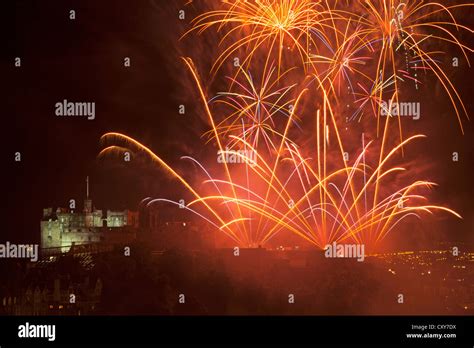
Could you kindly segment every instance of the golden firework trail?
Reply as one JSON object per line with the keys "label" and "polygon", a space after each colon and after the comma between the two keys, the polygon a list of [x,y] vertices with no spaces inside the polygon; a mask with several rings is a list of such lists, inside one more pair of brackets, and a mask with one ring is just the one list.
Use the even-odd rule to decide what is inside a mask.
{"label": "golden firework trail", "polygon": [[[449,5],[449,2],[426,2],[422,0],[359,0],[348,2],[344,1],[312,0],[267,0],[249,1],[223,1],[219,9],[206,12],[194,19],[184,37],[193,32],[201,33],[215,26],[223,36],[219,45],[222,49],[215,61],[211,70],[213,76],[226,63],[235,58],[244,57],[239,64],[247,70],[255,57],[264,57],[263,71],[267,70],[273,61],[277,62],[278,73],[298,64],[324,84],[318,83],[319,87],[326,89],[326,94],[336,98],[344,84],[354,93],[355,78],[362,79],[356,83],[363,83],[368,90],[371,85],[389,86],[395,90],[395,101],[398,102],[401,84],[413,83],[417,90],[421,85],[421,81],[430,71],[443,88],[451,102],[461,129],[464,133],[463,117],[469,118],[460,94],[446,72],[441,62],[446,55],[442,48],[446,44],[457,48],[470,67],[469,54],[474,51],[457,37],[463,32],[471,35],[474,30],[457,22],[455,11],[462,11],[474,4],[468,3]],[[377,116],[377,131],[380,132],[382,125],[378,109]],[[401,122],[399,117],[400,142],[403,138]],[[378,88],[380,100],[386,89]],[[289,54],[286,63],[284,58],[286,50]],[[436,51],[431,47],[440,47]]]}
{"label": "golden firework trail", "polygon": [[[218,54],[212,62],[211,75],[214,79],[220,71],[228,71],[228,89],[210,98],[191,57],[182,59],[193,79],[210,128],[203,136],[206,146],[215,147],[218,157],[200,161],[189,156],[181,157],[200,170],[201,178],[186,178],[144,144],[124,134],[111,132],[103,135],[104,148],[98,156],[128,149],[144,153],[180,183],[193,197],[185,205],[166,198],[148,199],[142,203],[149,206],[159,202],[174,204],[195,214],[239,245],[254,247],[268,243],[276,236],[286,234],[297,236],[320,249],[333,242],[365,243],[372,250],[405,219],[443,211],[461,218],[453,209],[430,203],[423,193],[435,186],[434,182],[415,178],[418,174],[404,164],[403,151],[425,137],[419,134],[404,137],[400,118],[381,117],[384,97],[398,103],[402,86],[420,88],[430,72],[441,85],[454,109],[459,125],[463,131],[462,115],[467,113],[461,97],[440,61],[445,44],[460,50],[469,65],[469,55],[473,50],[458,38],[461,33],[472,34],[472,29],[457,22],[455,13],[473,5],[426,2],[419,0],[364,0],[350,1],[308,0],[229,0],[218,3],[216,7],[196,17],[182,38],[215,30],[214,35],[218,35]],[[362,133],[357,151],[348,133],[340,132],[342,117],[335,106],[346,102],[349,96],[352,100],[354,113],[347,120],[358,122],[367,111],[376,119],[374,138]],[[315,123],[311,136],[302,139],[301,133]],[[394,129],[398,130],[396,142],[391,135]],[[409,181],[402,173],[411,173]]]}
{"label": "golden firework trail", "polygon": [[[472,49],[458,40],[456,34],[460,31],[465,31],[472,34],[472,29],[457,23],[452,11],[464,8],[473,4],[447,5],[436,2],[427,2],[420,0],[409,1],[391,0],[366,0],[360,2],[366,15],[358,17],[362,25],[359,35],[378,41],[378,54],[376,72],[374,80],[375,85],[385,80],[386,76],[393,77],[395,93],[395,99],[398,103],[401,82],[413,81],[417,90],[419,87],[421,75],[431,72],[442,86],[450,100],[455,112],[461,131],[464,132],[461,114],[469,117],[459,93],[445,71],[439,59],[445,54],[441,50],[430,51],[430,45],[434,44],[439,47],[444,43],[455,45],[465,57],[466,61],[470,66],[468,52],[473,53]],[[400,139],[402,139],[402,129],[399,117],[399,125]],[[380,129],[380,117],[376,128]],[[383,91],[381,89],[379,96],[381,99]],[[446,19],[441,19],[437,17],[442,16]]]}
{"label": "golden firework trail", "polygon": [[[248,1],[223,1],[224,9],[209,11],[197,17],[193,22],[193,27],[182,36],[186,36],[195,31],[202,33],[212,27],[217,27],[217,30],[224,33],[219,46],[226,46],[214,63],[211,71],[214,75],[229,58],[233,58],[241,52],[245,52],[240,65],[247,68],[260,48],[267,51],[264,70],[268,69],[272,55],[276,53],[278,73],[280,72],[285,51],[295,52],[303,66],[308,63],[309,51],[310,46],[316,47],[316,43],[311,32],[317,32],[324,37],[324,28],[331,25],[321,1],[307,0],[282,0],[278,1],[270,0]],[[239,37],[236,41],[234,34]]]}
{"label": "golden firework trail", "polygon": [[[152,160],[180,182],[195,198],[183,207],[198,215],[242,246],[256,246],[265,244],[282,231],[293,234],[320,248],[334,241],[339,242],[353,241],[375,247],[400,222],[407,217],[442,210],[461,217],[449,208],[425,203],[426,198],[419,193],[420,189],[433,187],[434,183],[418,180],[387,193],[380,192],[379,187],[392,179],[395,174],[406,169],[401,166],[392,167],[388,165],[400,149],[423,136],[417,135],[408,138],[385,153],[382,147],[376,148],[373,141],[365,142],[359,154],[350,164],[328,98],[324,97],[323,109],[316,112],[316,147],[310,151],[314,158],[305,156],[295,141],[291,141],[288,136],[302,92],[298,97],[293,110],[286,121],[285,129],[282,133],[274,132],[270,134],[278,153],[271,156],[263,143],[257,149],[241,135],[227,135],[236,146],[247,151],[226,148],[223,133],[219,131],[191,59],[184,59],[198,86],[220,152],[238,159],[238,166],[223,162],[217,176],[212,174],[213,169],[206,169],[206,165],[190,157],[184,157],[202,169],[203,177],[199,185],[193,185],[145,145],[123,134],[117,133],[106,133],[102,140],[107,143],[111,141],[116,145],[105,147],[100,156],[124,148],[145,152]],[[379,160],[374,164],[367,163],[365,155],[375,147]],[[148,205],[165,201],[180,205],[166,199],[149,200]],[[387,128],[391,118],[386,118]]]}
{"label": "golden firework trail", "polygon": [[[296,84],[282,87],[278,87],[279,82],[291,71],[286,71],[276,78],[274,78],[275,72],[275,67],[263,73],[259,86],[250,72],[246,72],[241,68],[240,76],[244,78],[242,82],[238,79],[229,77],[230,84],[233,88],[227,92],[220,92],[210,101],[218,104],[222,104],[233,111],[221,121],[216,124],[216,132],[212,129],[203,135],[208,138],[208,142],[214,139],[217,132],[220,137],[224,139],[231,135],[238,135],[250,143],[256,149],[261,141],[265,142],[269,150],[276,150],[276,147],[272,140],[272,134],[281,135],[278,130],[276,124],[278,118],[285,118],[289,117],[294,101],[290,96],[290,92],[296,87]],[[229,141],[229,147],[231,148],[235,146],[236,141]]]}

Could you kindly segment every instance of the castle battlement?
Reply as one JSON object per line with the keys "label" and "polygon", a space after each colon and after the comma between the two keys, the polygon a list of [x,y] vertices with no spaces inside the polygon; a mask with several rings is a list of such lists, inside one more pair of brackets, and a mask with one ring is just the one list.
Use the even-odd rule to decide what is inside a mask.
{"label": "castle battlement", "polygon": [[[105,218],[101,210],[93,208],[92,201],[89,197],[89,181],[87,177],[87,189],[86,198],[84,202],[84,208],[82,212],[75,211],[60,207],[55,210],[52,207],[43,209],[43,216],[40,223],[41,233],[41,248],[44,254],[49,254],[48,250],[59,252],[68,252],[71,247],[75,245],[82,245],[94,243],[113,242],[115,236],[119,235],[122,230],[128,233],[135,230],[138,226],[138,212],[128,210],[118,211],[107,210]],[[122,235],[120,241],[124,240]]]}

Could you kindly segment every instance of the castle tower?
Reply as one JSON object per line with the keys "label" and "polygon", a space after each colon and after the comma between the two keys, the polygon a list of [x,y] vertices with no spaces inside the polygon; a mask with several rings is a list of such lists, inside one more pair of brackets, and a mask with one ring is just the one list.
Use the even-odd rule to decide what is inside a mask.
{"label": "castle tower", "polygon": [[84,205],[85,225],[87,227],[92,227],[94,222],[93,220],[92,207],[92,201],[89,197],[89,178],[87,175],[86,182],[86,198],[84,201]]}
{"label": "castle tower", "polygon": [[84,213],[92,213],[92,201],[93,200],[89,199],[89,176],[87,176],[86,181],[86,198],[84,201]]}

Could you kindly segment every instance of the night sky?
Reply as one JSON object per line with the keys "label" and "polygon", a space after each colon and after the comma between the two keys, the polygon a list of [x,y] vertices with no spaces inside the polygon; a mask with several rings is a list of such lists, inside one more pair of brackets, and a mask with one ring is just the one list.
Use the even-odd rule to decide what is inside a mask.
{"label": "night sky", "polygon": [[[12,1],[8,10],[9,22],[1,59],[4,90],[2,164],[4,200],[2,240],[21,241],[38,241],[43,207],[65,206],[68,199],[75,198],[81,210],[85,191],[85,176],[90,175],[92,200],[98,209],[134,209],[142,198],[149,196],[165,196],[179,199],[181,192],[162,172],[145,161],[133,161],[127,164],[121,161],[98,160],[101,134],[111,131],[122,132],[142,141],[169,162],[179,166],[181,155],[197,155],[202,150],[200,136],[207,128],[199,115],[201,111],[189,85],[191,80],[178,57],[184,51],[199,63],[201,50],[186,50],[187,41],[178,42],[183,28],[176,15],[181,1],[52,1]],[[434,164],[434,172],[426,175],[441,185],[431,195],[437,203],[445,204],[458,211],[464,217],[464,221],[441,221],[438,230],[450,240],[471,240],[474,231],[472,174],[474,169],[473,122],[465,122],[465,136],[461,134],[449,103],[430,103],[439,93],[435,87],[427,90],[419,99],[431,110],[430,117],[417,125],[429,138],[420,149]],[[96,119],[90,121],[82,117],[56,117],[54,104],[63,100],[96,102]],[[474,109],[472,71],[462,59],[459,69],[449,73],[456,84],[471,115]],[[181,102],[187,106],[187,116],[178,115],[178,106]],[[460,152],[460,161],[454,164],[450,158],[453,151]],[[14,57],[21,57],[21,68],[14,67]],[[14,162],[14,154],[21,151],[22,162]],[[122,60],[130,56],[131,67],[125,68]],[[76,10],[76,20],[69,20],[70,9]],[[466,12],[465,19],[471,17],[472,24],[473,13]],[[465,39],[473,45],[472,37]]]}

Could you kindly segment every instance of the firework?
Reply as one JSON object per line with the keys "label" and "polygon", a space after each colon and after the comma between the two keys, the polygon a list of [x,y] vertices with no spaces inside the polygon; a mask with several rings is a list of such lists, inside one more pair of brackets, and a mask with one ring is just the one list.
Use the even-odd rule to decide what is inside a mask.
{"label": "firework", "polygon": [[[463,54],[469,66],[469,55],[473,50],[458,39],[458,34],[463,31],[472,34],[472,29],[457,22],[453,12],[461,10],[473,4],[446,5],[435,2],[426,3],[421,0],[405,2],[398,0],[361,0],[349,3],[335,0],[331,5],[326,1],[294,0],[267,0],[263,1],[227,1],[222,4],[222,9],[205,12],[194,20],[191,28],[184,36],[196,31],[201,33],[213,27],[224,34],[219,44],[224,47],[212,66],[213,75],[229,59],[243,55],[240,65],[247,69],[256,57],[265,57],[262,71],[266,71],[275,59],[278,73],[285,69],[283,62],[284,51],[289,51],[288,66],[295,66],[295,56],[305,71],[313,74],[319,88],[325,88],[325,93],[336,98],[341,94],[341,87],[346,87],[353,94],[357,93],[355,86],[363,84],[367,90],[375,85],[380,100],[387,86],[393,88],[397,103],[401,84],[411,82],[417,90],[422,84],[421,78],[431,72],[444,89],[452,104],[460,127],[463,133],[462,115],[469,118],[462,99],[453,83],[447,75],[440,60],[444,53],[441,48],[445,44],[454,45]],[[380,107],[374,114],[377,119],[377,132],[381,130]],[[403,140],[401,122],[399,118],[400,141]],[[432,46],[438,46],[438,50],[431,50]]]}
{"label": "firework", "polygon": [[[423,188],[431,188],[435,183],[418,180],[398,188],[391,192],[381,192],[380,187],[394,175],[405,170],[402,166],[389,167],[388,162],[395,157],[402,147],[424,136],[420,135],[412,136],[384,153],[385,135],[379,146],[375,148],[377,161],[372,165],[366,162],[366,155],[369,150],[373,151],[374,144],[363,139],[361,151],[350,164],[328,98],[324,98],[323,109],[316,112],[316,148],[309,151],[315,158],[305,157],[302,150],[295,141],[290,141],[288,136],[298,104],[305,93],[301,92],[286,122],[283,133],[272,133],[273,143],[278,151],[272,155],[265,151],[255,147],[240,134],[227,129],[225,133],[220,132],[206,98],[192,62],[185,61],[195,79],[208,115],[219,151],[240,159],[240,167],[223,162],[220,170],[208,169],[208,165],[190,157],[185,157],[201,169],[203,176],[198,189],[148,148],[134,139],[120,133],[108,133],[103,136],[104,141],[118,144],[104,148],[100,156],[118,148],[130,147],[135,151],[144,151],[159,165],[184,185],[195,198],[183,207],[204,219],[215,228],[228,236],[241,246],[252,246],[263,245],[280,233],[291,233],[320,248],[332,242],[354,241],[374,248],[398,223],[407,217],[443,210],[460,217],[457,213],[448,208],[425,203],[426,198],[418,192]],[[249,150],[244,152],[223,147],[223,134],[232,139],[237,148]],[[149,201],[148,205],[164,201],[179,205],[179,203],[163,198]],[[389,127],[390,118],[386,118],[385,130]],[[228,135],[229,131],[238,135]]]}
{"label": "firework", "polygon": [[[187,179],[142,143],[124,134],[108,133],[102,137],[105,144],[114,143],[102,149],[100,156],[127,149],[146,153],[154,162],[184,186],[193,198],[184,205],[166,198],[148,199],[146,205],[164,202],[181,206],[197,216],[241,246],[262,246],[281,234],[292,234],[321,249],[333,242],[350,242],[363,243],[372,250],[406,218],[443,211],[460,218],[454,210],[430,203],[423,193],[436,185],[431,181],[413,178],[418,175],[404,164],[404,150],[425,137],[419,134],[404,137],[400,118],[382,117],[384,97],[390,96],[390,102],[399,102],[401,87],[412,83],[417,90],[422,84],[422,76],[430,72],[443,87],[453,106],[462,130],[462,114],[468,115],[459,94],[438,60],[443,50],[432,51],[431,46],[455,45],[469,62],[468,55],[472,50],[458,39],[456,33],[463,31],[472,33],[471,29],[456,22],[454,12],[471,4],[451,5],[422,1],[376,0],[353,1],[271,0],[247,1],[223,1],[217,7],[196,17],[183,37],[196,33],[202,34],[214,27],[219,38],[219,52],[212,64],[211,73],[214,77],[230,59],[241,58],[227,78],[228,88],[209,99],[192,58],[182,58],[195,83],[209,126],[203,137],[207,146],[214,146],[219,157],[201,161],[188,156],[182,156],[203,174],[200,178]],[[358,145],[354,151],[354,135],[340,132],[342,116],[332,106],[347,102],[347,97],[352,99],[354,110],[348,121],[360,121],[365,112],[376,118],[375,135],[356,134]],[[390,135],[398,128],[397,141]],[[313,125],[315,130],[308,132],[308,125]],[[351,152],[345,147],[351,142]],[[411,173],[409,180],[403,173]]]}
{"label": "firework", "polygon": [[[240,65],[244,67],[248,66],[260,48],[268,52],[265,58],[265,66],[263,70],[266,70],[271,61],[272,54],[276,52],[278,73],[280,71],[285,50],[296,52],[303,66],[307,64],[310,46],[316,47],[316,43],[311,32],[317,32],[324,37],[324,27],[329,25],[326,10],[319,1],[305,0],[281,0],[241,1],[223,2],[225,9],[221,9],[207,12],[197,17],[193,22],[193,26],[184,36],[194,31],[201,33],[214,26],[220,31],[225,31],[219,45],[229,43],[213,64],[212,72],[216,73],[225,61],[243,51],[244,57]],[[239,38],[235,40],[237,34]]]}
{"label": "firework", "polygon": [[[377,85],[384,84],[388,81],[393,81],[393,86],[395,90],[395,98],[398,102],[400,84],[404,82],[412,82],[417,90],[419,88],[421,75],[431,72],[442,86],[450,100],[455,111],[461,131],[463,131],[462,114],[468,117],[468,115],[459,93],[452,82],[444,71],[440,58],[444,53],[441,48],[445,44],[455,45],[462,53],[470,66],[468,53],[473,53],[473,49],[464,44],[456,36],[461,30],[472,34],[472,29],[458,23],[455,18],[453,11],[473,5],[471,4],[463,4],[447,6],[441,3],[433,2],[426,3],[422,0],[405,2],[397,0],[368,0],[360,2],[360,14],[354,19],[361,24],[358,35],[370,42],[370,46],[377,52],[377,63],[374,72],[373,84]],[[429,48],[435,46],[440,48],[433,51]],[[383,94],[383,89],[379,90],[379,97]],[[378,130],[380,127],[380,119],[378,118]],[[402,131],[400,125],[400,138]]]}
{"label": "firework", "polygon": [[[277,118],[285,118],[289,117],[294,101],[290,96],[291,91],[296,87],[296,84],[282,87],[277,87],[279,83],[290,71],[283,72],[278,78],[273,78],[275,74],[275,67],[268,71],[264,71],[259,86],[249,72],[242,70],[240,76],[245,77],[242,82],[234,78],[229,78],[232,89],[227,92],[218,93],[216,97],[210,101],[218,104],[222,104],[231,110],[230,114],[216,124],[216,133],[213,129],[203,135],[211,140],[215,138],[215,133],[219,134],[220,138],[224,139],[229,138],[229,135],[237,135],[250,143],[254,148],[258,148],[261,141],[265,143],[269,151],[276,150],[276,146],[273,141],[274,135],[281,136],[281,131],[277,126]],[[236,144],[235,139],[231,138],[228,144],[228,148],[233,148]]]}

